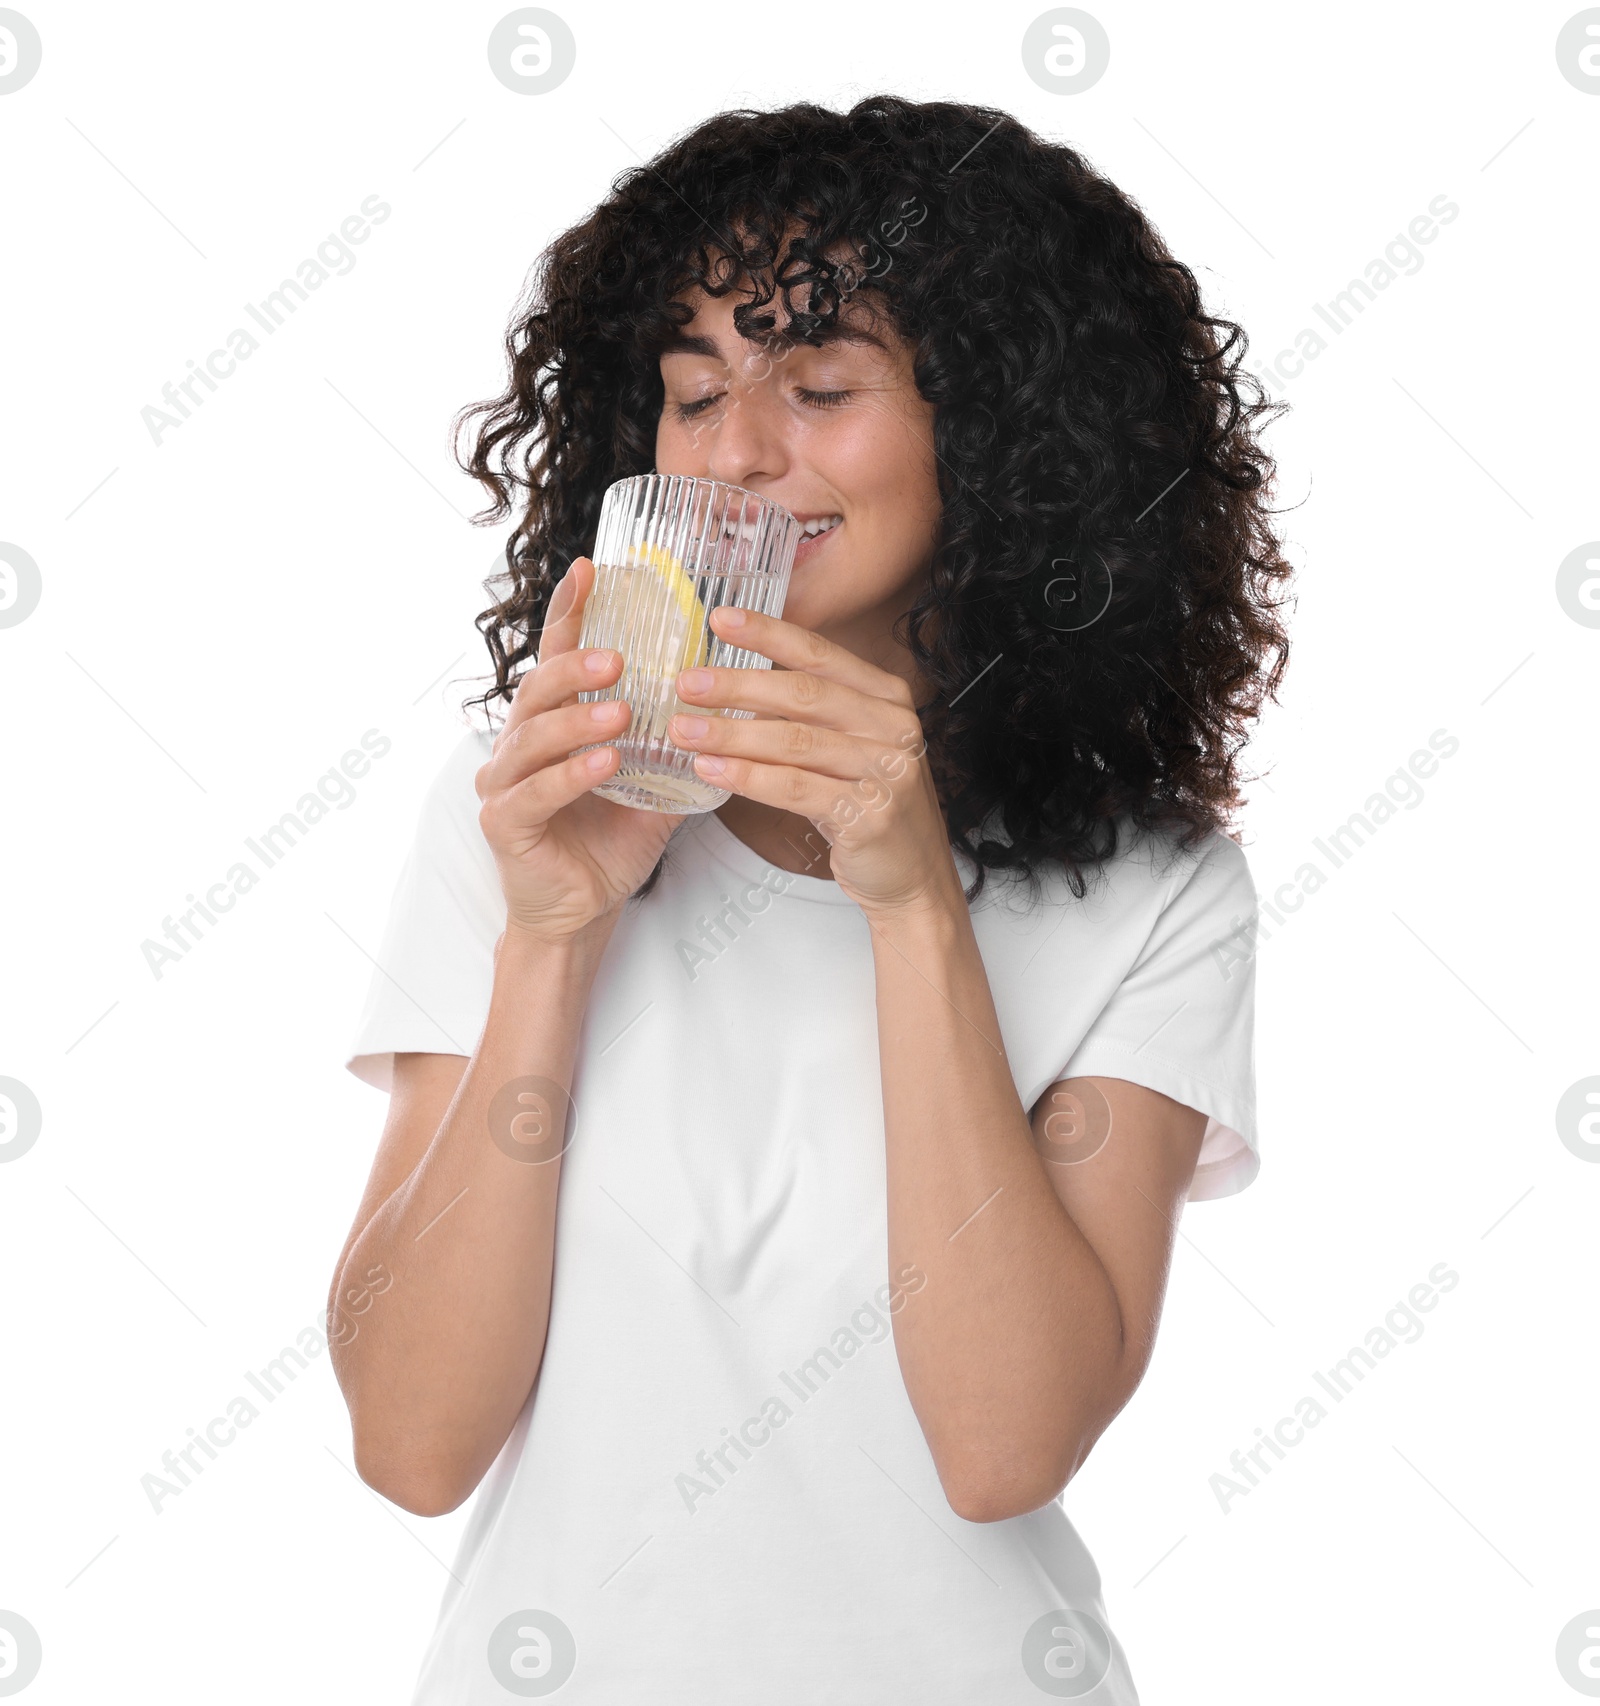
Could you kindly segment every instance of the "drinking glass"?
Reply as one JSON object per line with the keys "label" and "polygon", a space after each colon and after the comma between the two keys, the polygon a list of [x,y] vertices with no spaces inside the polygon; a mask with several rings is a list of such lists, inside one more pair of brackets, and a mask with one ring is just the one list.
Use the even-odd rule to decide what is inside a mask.
{"label": "drinking glass", "polygon": [[675,692],[678,673],[693,667],[768,669],[771,660],[717,637],[706,620],[717,605],[731,605],[780,616],[802,530],[796,518],[780,505],[735,485],[703,478],[649,474],[620,480],[605,493],[594,550],[595,580],[584,609],[579,647],[616,649],[624,659],[622,674],[614,685],[578,694],[583,703],[623,699],[632,707],[629,728],[620,736],[576,749],[585,752],[604,745],[617,747],[621,766],[592,791],[630,807],[684,815],[714,810],[731,796],[729,790],[713,786],[695,774],[692,751],[676,747],[667,734],[668,719],[680,712],[749,719],[751,710],[688,705]]}

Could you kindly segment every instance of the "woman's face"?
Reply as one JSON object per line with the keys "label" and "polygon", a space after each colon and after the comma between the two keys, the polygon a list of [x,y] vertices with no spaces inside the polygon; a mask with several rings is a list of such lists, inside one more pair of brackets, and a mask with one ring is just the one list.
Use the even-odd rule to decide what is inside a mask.
{"label": "woman's face", "polygon": [[657,472],[714,478],[755,491],[825,530],[801,540],[782,615],[897,673],[910,661],[889,635],[893,620],[911,605],[927,577],[941,511],[932,441],[933,406],[922,399],[913,381],[911,346],[857,297],[841,307],[838,330],[819,347],[801,343],[769,353],[735,333],[732,312],[745,297],[736,291],[715,300],[697,289],[687,300],[696,311],[678,343],[659,358],[665,396],[656,439]]}

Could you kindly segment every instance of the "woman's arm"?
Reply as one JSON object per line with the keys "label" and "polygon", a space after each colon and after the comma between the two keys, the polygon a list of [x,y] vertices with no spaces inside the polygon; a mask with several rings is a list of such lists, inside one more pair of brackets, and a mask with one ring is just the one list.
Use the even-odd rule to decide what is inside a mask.
{"label": "woman's arm", "polygon": [[363,1479],[390,1500],[420,1516],[452,1511],[473,1491],[509,1434],[540,1367],[548,1324],[561,1134],[567,1103],[550,1089],[513,1082],[536,1079],[570,1093],[578,1034],[593,980],[617,916],[614,912],[563,944],[508,931],[497,943],[491,1005],[475,1055],[397,1054],[389,1116],[369,1183],[330,1290],[330,1354],[351,1415],[357,1468]]}
{"label": "woman's arm", "polygon": [[632,711],[623,700],[583,703],[580,693],[616,682],[625,662],[615,648],[579,649],[582,615],[597,572],[590,558],[579,557],[559,583],[542,629],[538,663],[521,676],[490,755],[473,782],[481,802],[478,825],[495,861],[506,903],[505,930],[496,944],[488,1018],[472,1058],[404,1053],[396,1058],[389,1118],[362,1204],[336,1270],[329,1302],[331,1355],[351,1415],[357,1468],[367,1483],[416,1514],[443,1514],[470,1495],[506,1439],[541,1366],[549,1318],[554,1226],[562,1146],[579,1032],[597,970],[626,901],[648,876],[681,816],[631,810],[592,793],[621,760],[615,746],[586,747],[626,728]]}
{"label": "woman's arm", "polygon": [[1030,1117],[1017,1097],[970,915],[958,890],[912,909],[867,914],[873,931],[886,1140],[890,1272],[913,1262],[928,1279],[893,1319],[894,1340],[906,1387],[953,1511],[970,1521],[991,1521],[1026,1513],[1056,1498],[1142,1377],[1153,1345],[1179,1205],[1191,1179],[1206,1121],[1203,1115],[1151,1090],[1117,1079],[1090,1079],[1111,1106],[1111,1137],[1093,1157],[1068,1165],[1043,1159],[1063,1104],[1061,1084],[1047,1090]]}
{"label": "woman's arm", "polygon": [[686,700],[768,713],[752,719],[711,718],[699,734],[674,721],[673,739],[702,752],[701,774],[763,805],[810,819],[828,835],[832,876],[860,907],[873,932],[887,1161],[890,1272],[915,1264],[927,1278],[893,1320],[902,1376],[953,1510],[970,1520],[994,1520],[1034,1510],[1057,1495],[1140,1379],[1152,1346],[1171,1247],[1174,1212],[1193,1174],[1206,1120],[1163,1095],[1117,1079],[1094,1080],[1112,1107],[1113,1135],[1099,1154],[1072,1166],[1042,1159],[1058,1085],[1028,1115],[1016,1093],[909,684],[822,635],[759,612],[716,608],[713,631],[768,656],[778,670],[706,669],[702,685],[681,674],[677,689]]}

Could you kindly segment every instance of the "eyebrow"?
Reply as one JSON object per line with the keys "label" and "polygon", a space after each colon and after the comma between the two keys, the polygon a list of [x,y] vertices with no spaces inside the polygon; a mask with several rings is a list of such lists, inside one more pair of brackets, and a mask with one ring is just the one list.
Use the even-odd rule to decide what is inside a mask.
{"label": "eyebrow", "polygon": [[[837,342],[870,346],[888,354],[888,347],[882,339],[861,325],[838,324],[818,331],[815,342],[798,338],[776,340],[780,345],[788,341],[793,347],[818,347]],[[708,336],[678,332],[672,335],[659,349],[661,355],[677,353],[696,354],[721,360],[723,354],[716,342]]]}

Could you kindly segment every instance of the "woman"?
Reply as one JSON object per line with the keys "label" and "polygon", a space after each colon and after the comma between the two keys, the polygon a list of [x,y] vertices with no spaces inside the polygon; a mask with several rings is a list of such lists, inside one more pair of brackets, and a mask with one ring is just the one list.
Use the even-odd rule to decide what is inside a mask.
{"label": "woman", "polygon": [[[572,1702],[1006,1702],[1056,1695],[1136,1700],[1092,1562],[1057,1499],[1147,1367],[1181,1204],[1240,1190],[1255,1176],[1249,870],[1226,826],[1239,801],[1238,748],[1287,654],[1274,596],[1287,574],[1264,501],[1271,472],[1239,327],[1204,313],[1194,279],[1113,184],[997,111],[882,96],[841,114],[814,105],[716,116],[636,172],[547,251],[508,338],[508,388],[478,410],[468,468],[516,521],[502,599],[483,615],[501,727],[465,737],[429,794],[349,1065],[391,1094],[388,1122],[330,1294],[337,1363],[363,1479],[410,1512],[446,1513],[482,1484],[415,1697],[431,1706],[555,1693]],[[782,619],[716,610],[711,626],[774,664],[679,679],[686,702],[755,713],[673,725],[728,803],[685,818],[623,808],[589,791],[614,772],[627,709],[577,698],[618,678],[621,658],[577,648],[600,498],[612,481],[651,469],[723,479],[778,501],[807,522]]]}

